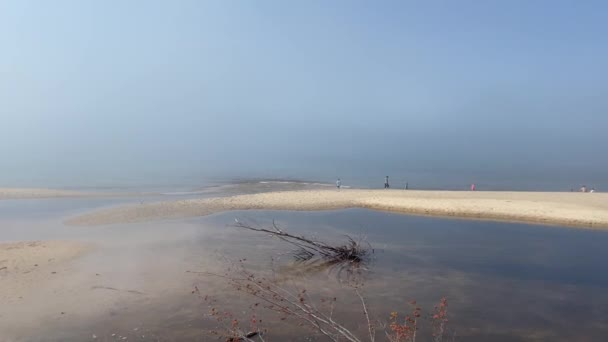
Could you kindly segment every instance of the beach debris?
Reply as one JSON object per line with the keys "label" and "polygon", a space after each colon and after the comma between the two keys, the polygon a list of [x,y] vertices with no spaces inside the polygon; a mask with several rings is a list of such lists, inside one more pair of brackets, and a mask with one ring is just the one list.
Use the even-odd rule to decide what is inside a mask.
{"label": "beach debris", "polygon": [[91,289],[93,290],[98,289],[102,289],[115,291],[131,293],[140,295],[144,295],[145,293],[139,291],[133,290],[123,290],[111,287],[105,286],[92,286]]}
{"label": "beach debris", "polygon": [[92,336],[92,339],[97,339],[97,337],[94,333]]}
{"label": "beach debris", "polygon": [[240,342],[248,340],[255,337],[259,335],[260,333],[256,331],[252,332],[246,333],[244,337],[228,337],[226,340],[226,342]]}
{"label": "beach debris", "polygon": [[296,249],[293,253],[294,258],[298,261],[309,261],[315,259],[321,259],[331,262],[343,262],[360,263],[369,259],[372,249],[370,245],[362,239],[356,240],[347,235],[345,243],[337,245],[332,245],[318,240],[291,234],[284,231],[273,220],[271,229],[257,227],[243,223],[236,219],[234,227],[267,234],[279,239],[296,247]]}

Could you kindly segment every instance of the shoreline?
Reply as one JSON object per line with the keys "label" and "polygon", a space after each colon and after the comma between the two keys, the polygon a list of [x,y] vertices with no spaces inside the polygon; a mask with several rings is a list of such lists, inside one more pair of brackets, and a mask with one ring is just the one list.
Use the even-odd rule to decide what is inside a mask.
{"label": "shoreline", "polygon": [[154,193],[113,192],[91,191],[89,192],[73,190],[68,190],[45,188],[0,188],[0,200],[38,199],[63,198],[94,198],[117,197],[132,197],[158,195]]}
{"label": "shoreline", "polygon": [[360,208],[407,214],[476,219],[565,226],[577,228],[608,229],[608,194],[600,193],[538,192],[488,192],[395,190],[330,189],[322,190],[281,191],[213,198],[180,200],[122,206],[96,211],[68,219],[64,222],[69,225],[89,226],[205,216],[221,212],[240,210],[273,210],[316,211]]}

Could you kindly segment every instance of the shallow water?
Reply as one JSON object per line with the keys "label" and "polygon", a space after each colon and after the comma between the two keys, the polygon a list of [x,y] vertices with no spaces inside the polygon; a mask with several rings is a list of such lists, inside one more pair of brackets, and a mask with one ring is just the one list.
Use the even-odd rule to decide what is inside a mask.
{"label": "shallow water", "polygon": [[[443,219],[392,214],[358,209],[320,212],[238,211],[191,219],[138,224],[94,227],[68,227],[61,224],[64,218],[95,208],[149,199],[60,199],[0,201],[0,240],[75,239],[93,243],[96,247],[92,252],[74,261],[67,272],[12,307],[0,308],[0,340],[41,341],[72,341],[93,340],[111,341],[124,337],[132,340],[218,340],[208,332],[219,325],[207,316],[209,303],[192,294],[193,287],[219,301],[214,304],[245,318],[251,314],[248,305],[253,299],[233,290],[222,280],[193,272],[223,272],[229,260],[247,259],[248,267],[263,275],[273,268],[288,288],[305,288],[314,296],[337,297],[339,304],[335,316],[363,336],[361,306],[336,272],[323,268],[302,268],[291,261],[289,246],[259,234],[230,227],[235,218],[265,227],[275,221],[286,230],[339,242],[345,234],[366,239],[374,249],[373,258],[362,278],[364,291],[373,317],[385,322],[391,311],[407,312],[409,300],[416,299],[426,312],[444,295],[450,302],[450,326],[459,341],[603,341],[608,334],[608,278],[604,264],[608,257],[608,234],[596,231],[492,222]],[[300,340],[324,340],[293,322],[271,322],[272,313],[258,311],[259,317],[266,317],[267,341]],[[420,335],[419,341],[431,340],[429,335]]]}
{"label": "shallow water", "polygon": [[[503,340],[600,341],[608,334],[608,274],[602,271],[608,256],[608,233],[564,228],[491,222],[441,219],[390,214],[357,209],[329,212],[306,213],[264,212],[242,212],[222,214],[212,218],[218,224],[235,216],[242,217],[267,225],[275,219],[293,231],[339,239],[341,234],[364,235],[376,251],[365,284],[367,299],[379,318],[387,319],[389,312],[409,310],[406,303],[415,298],[424,308],[430,309],[443,296],[447,296],[450,302],[451,324],[460,340],[474,341]],[[325,273],[322,281],[315,277],[316,286],[336,281],[333,275]],[[351,311],[361,311],[355,302]]]}

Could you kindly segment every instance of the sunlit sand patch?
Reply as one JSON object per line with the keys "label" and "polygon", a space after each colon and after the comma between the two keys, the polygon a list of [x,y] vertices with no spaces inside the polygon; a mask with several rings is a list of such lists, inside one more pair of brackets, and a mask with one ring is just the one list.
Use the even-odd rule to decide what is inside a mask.
{"label": "sunlit sand patch", "polygon": [[298,211],[343,209],[348,208],[362,208],[415,214],[525,222],[606,229],[608,225],[608,194],[603,194],[532,192],[486,192],[375,190],[353,190],[345,189],[340,191],[334,190],[290,191],[273,192],[217,198],[183,200],[141,204],[112,208],[91,213],[69,219],[65,223],[73,225],[97,225],[138,222],[155,220],[203,216],[223,211],[260,209],[265,210],[294,210]]}

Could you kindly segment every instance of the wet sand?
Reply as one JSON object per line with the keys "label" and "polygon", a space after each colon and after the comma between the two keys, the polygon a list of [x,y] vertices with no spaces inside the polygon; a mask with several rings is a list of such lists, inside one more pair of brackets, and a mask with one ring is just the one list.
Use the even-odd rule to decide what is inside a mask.
{"label": "wet sand", "polygon": [[0,303],[5,304],[18,301],[30,290],[38,285],[57,277],[57,273],[64,268],[67,262],[85,253],[92,247],[83,243],[72,241],[26,241],[28,242],[0,243],[0,278]]}
{"label": "wet sand", "polygon": [[343,189],[339,191],[333,190],[285,191],[215,198],[180,200],[115,207],[86,214],[68,219],[66,223],[72,225],[98,225],[140,222],[156,220],[203,216],[224,211],[239,210],[280,210],[309,211],[360,208],[414,214],[536,223],[603,229],[608,229],[608,194],[596,193],[520,192],[486,192],[440,191],[368,190]]}
{"label": "wet sand", "polygon": [[91,192],[44,188],[0,188],[0,200],[25,199],[65,198],[85,198],[108,197],[125,197],[147,195],[156,195],[153,193],[144,193],[122,192],[109,192],[95,191]]}
{"label": "wet sand", "polygon": [[77,191],[63,190],[54,189],[38,188],[0,188],[0,200],[5,199],[23,199],[46,198],[76,197],[83,197],[93,195],[86,193]]}
{"label": "wet sand", "polygon": [[[185,272],[192,268],[215,269],[213,264],[207,266],[189,245],[184,246],[185,235],[191,237],[192,231],[168,237],[161,233],[168,231],[168,227],[159,225],[147,230],[132,224],[134,229],[126,234],[115,231],[96,232],[89,238],[74,240],[61,240],[0,242],[0,341],[74,341],[93,340],[94,334],[109,340],[117,340],[110,335],[129,336],[129,340],[151,334],[150,329],[155,329],[154,322],[169,314],[163,307],[170,306],[178,312],[182,305],[187,308],[183,298],[189,297],[193,282],[200,276]],[[55,229],[51,220],[45,219],[40,222],[41,228]],[[147,317],[147,327],[142,326],[143,317]]]}

